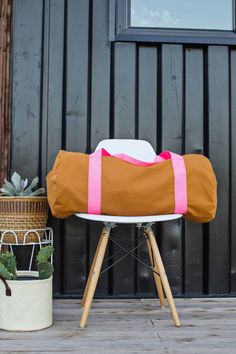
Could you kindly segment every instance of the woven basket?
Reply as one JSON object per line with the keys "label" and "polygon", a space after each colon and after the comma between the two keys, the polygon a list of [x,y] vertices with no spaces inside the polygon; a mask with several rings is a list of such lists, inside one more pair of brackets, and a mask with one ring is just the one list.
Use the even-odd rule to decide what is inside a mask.
{"label": "woven basket", "polygon": [[[23,243],[24,239],[25,232],[15,231],[16,230],[21,230],[42,229],[46,227],[47,220],[49,207],[48,204],[47,197],[0,197],[0,230],[14,230],[17,237],[18,243]],[[8,232],[4,234],[3,243],[16,243],[16,239],[13,233]],[[39,240],[37,234],[34,232],[32,232],[27,235],[25,242],[38,242]],[[44,231],[38,231],[40,239],[42,239],[44,235]]]}

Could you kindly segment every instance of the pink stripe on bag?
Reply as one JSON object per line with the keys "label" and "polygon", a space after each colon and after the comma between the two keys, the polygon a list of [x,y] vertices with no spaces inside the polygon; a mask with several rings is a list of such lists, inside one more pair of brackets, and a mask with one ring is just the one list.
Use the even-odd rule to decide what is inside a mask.
{"label": "pink stripe on bag", "polygon": [[91,214],[101,214],[101,166],[102,160],[101,158],[102,154],[102,150],[98,150],[98,151],[91,154],[90,153],[89,160],[88,181],[88,213]]}
{"label": "pink stripe on bag", "polygon": [[88,214],[101,214],[101,183],[102,171],[101,173],[102,165],[102,156],[111,156],[119,158],[129,163],[139,166],[147,167],[171,159],[174,172],[175,196],[175,208],[174,213],[178,213],[182,214],[186,213],[187,209],[187,191],[186,172],[185,165],[183,157],[174,153],[167,151],[162,152],[159,156],[156,156],[153,162],[147,162],[138,160],[128,155],[122,153],[120,154],[112,155],[104,149],[101,149],[89,155],[88,187]]}
{"label": "pink stripe on bag", "polygon": [[175,197],[175,208],[174,213],[179,214],[185,214],[187,211],[187,186],[186,169],[183,156],[167,151],[165,151],[160,154],[160,156],[165,158],[166,160],[171,159],[174,173],[174,177]]}

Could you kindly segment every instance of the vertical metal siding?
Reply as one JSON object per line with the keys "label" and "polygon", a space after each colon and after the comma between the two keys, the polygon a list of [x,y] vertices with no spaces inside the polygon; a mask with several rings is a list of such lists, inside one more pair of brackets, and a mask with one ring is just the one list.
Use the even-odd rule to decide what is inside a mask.
{"label": "vertical metal siding", "polygon": [[[222,46],[207,46],[131,43],[110,43],[108,37],[108,0],[53,0],[47,1],[15,0],[13,24],[13,88],[12,153],[11,168],[30,177],[38,173],[43,183],[59,148],[87,152],[91,152],[102,138],[141,138],[150,141],[158,152],[167,149],[181,153],[203,153],[210,157],[218,178],[219,207],[216,219],[208,225],[195,224],[188,221],[173,221],[157,227],[158,237],[167,271],[174,293],[180,295],[227,294],[236,292],[236,264],[235,260],[236,242],[236,225],[234,216],[236,193],[236,157],[235,153],[236,111],[235,103],[236,85],[236,56],[234,47]],[[64,221],[49,218],[55,230],[55,296],[81,296],[102,225],[98,223],[88,223],[72,217]],[[152,276],[147,270],[132,259],[126,259],[124,263],[115,267],[101,278],[96,296],[154,296],[155,292]],[[113,231],[113,237],[130,246],[135,244],[138,232],[133,226],[123,225]],[[145,258],[145,247],[137,251]],[[108,254],[116,250],[116,246],[110,246]]]}
{"label": "vertical metal siding", "polygon": [[0,183],[2,183],[9,171],[10,153],[10,133],[11,111],[11,43],[12,33],[11,29],[12,23],[12,2],[9,0],[0,0],[0,153]]}

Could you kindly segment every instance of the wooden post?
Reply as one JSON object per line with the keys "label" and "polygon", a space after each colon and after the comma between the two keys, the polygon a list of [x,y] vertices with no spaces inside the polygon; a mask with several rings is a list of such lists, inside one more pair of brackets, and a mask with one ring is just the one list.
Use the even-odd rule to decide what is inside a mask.
{"label": "wooden post", "polygon": [[172,315],[176,328],[181,326],[176,309],[174,301],[167,277],[162,260],[156,240],[155,236],[150,226],[148,226],[145,230],[146,233],[150,241],[151,246],[153,251],[153,256],[159,270],[160,275],[162,284],[165,292],[166,296]]}

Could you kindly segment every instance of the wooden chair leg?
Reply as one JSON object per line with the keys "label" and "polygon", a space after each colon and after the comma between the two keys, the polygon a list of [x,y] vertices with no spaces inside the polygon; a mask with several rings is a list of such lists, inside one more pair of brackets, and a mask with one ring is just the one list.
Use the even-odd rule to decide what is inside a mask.
{"label": "wooden chair leg", "polygon": [[84,306],[86,299],[88,291],[88,290],[92,276],[94,267],[97,257],[98,252],[101,244],[101,239],[102,241],[103,234],[101,234],[96,250],[92,263],[89,274],[86,284],[85,291],[84,289],[83,297],[81,303],[81,307],[85,307]]}
{"label": "wooden chair leg", "polygon": [[151,228],[151,227],[148,226],[145,230],[145,231],[148,236],[153,252],[153,256],[159,270],[160,275],[162,284],[165,292],[166,296],[172,315],[175,325],[175,326],[179,327],[181,325],[179,319],[176,309],[174,301],[167,277],[162,260],[156,240],[155,236]]}
{"label": "wooden chair leg", "polygon": [[90,309],[93,299],[101,269],[106,249],[109,237],[110,230],[111,229],[107,227],[102,231],[101,238],[101,243],[100,243],[95,262],[94,263],[93,271],[91,275],[91,278],[88,285],[87,293],[84,305],[84,307],[80,323],[80,328],[84,328],[85,325],[87,320]]}
{"label": "wooden chair leg", "polygon": [[[156,287],[160,302],[161,307],[165,307],[165,299],[163,290],[161,280],[159,275],[154,272],[153,271],[154,282],[155,280]],[[152,251],[150,242],[147,236],[146,242],[149,255],[151,264],[154,271],[159,272],[157,265],[154,259],[153,258],[153,251]]]}

